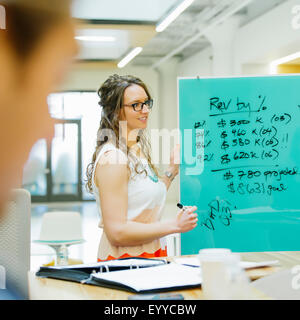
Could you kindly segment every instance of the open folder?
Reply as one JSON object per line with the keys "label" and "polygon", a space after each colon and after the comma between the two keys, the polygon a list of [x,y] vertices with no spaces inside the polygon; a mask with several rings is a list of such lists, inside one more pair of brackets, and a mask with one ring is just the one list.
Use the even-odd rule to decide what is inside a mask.
{"label": "open folder", "polygon": [[176,264],[157,259],[131,258],[115,260],[86,265],[87,264],[70,266],[54,267],[41,267],[36,274],[37,276],[77,282],[81,283],[106,287],[133,292],[138,293],[156,292],[165,291],[170,291],[182,288],[188,288],[199,287],[201,284],[200,268],[195,268]]}
{"label": "open folder", "polygon": [[179,265],[175,263],[170,263],[163,265],[154,267],[131,270],[126,270],[107,273],[98,273],[91,276],[93,280],[101,285],[138,293],[145,293],[165,291],[171,291],[180,289],[195,288],[200,286],[202,281],[200,272],[200,268],[196,268],[188,266]]}

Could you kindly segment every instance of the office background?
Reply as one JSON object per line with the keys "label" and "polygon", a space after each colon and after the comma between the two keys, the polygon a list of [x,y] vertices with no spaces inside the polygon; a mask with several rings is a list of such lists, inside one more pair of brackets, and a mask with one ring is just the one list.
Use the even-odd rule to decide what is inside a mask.
{"label": "office background", "polygon": [[[300,3],[296,0],[196,0],[192,1],[164,0],[129,0],[125,2],[121,0],[102,1],[98,0],[75,0],[72,11],[77,27],[76,34],[80,48],[80,52],[69,75],[62,87],[49,96],[49,111],[57,120],[55,127],[55,137],[53,141],[38,141],[33,148],[24,170],[23,187],[30,191],[32,198],[32,240],[38,238],[43,214],[48,211],[63,210],[74,210],[82,213],[84,236],[88,242],[70,248],[70,255],[85,260],[90,260],[95,257],[100,237],[96,207],[93,197],[86,192],[84,187],[85,169],[94,150],[96,135],[101,115],[96,91],[109,75],[116,73],[121,74],[131,74],[140,77],[149,87],[155,102],[148,129],[155,128],[172,130],[177,128],[177,77],[195,77],[254,75],[266,75],[280,73],[298,73],[300,69]],[[175,205],[179,197],[179,183],[176,179],[169,191],[163,218],[167,218],[176,213]],[[157,32],[157,28],[171,12],[183,3],[191,4],[164,31]],[[50,248],[33,244],[31,255],[42,259],[34,261],[46,262],[53,253]],[[136,47],[144,49],[123,68],[117,67],[121,60]]]}

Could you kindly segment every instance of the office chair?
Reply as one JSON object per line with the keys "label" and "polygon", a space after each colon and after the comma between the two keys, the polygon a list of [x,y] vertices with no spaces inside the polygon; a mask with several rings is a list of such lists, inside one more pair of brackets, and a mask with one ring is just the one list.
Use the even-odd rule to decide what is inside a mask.
{"label": "office chair", "polygon": [[0,219],[0,264],[5,270],[6,283],[13,287],[21,298],[28,299],[28,273],[30,269],[30,227],[31,205],[31,197],[29,191],[22,189],[12,190],[11,199],[7,204],[4,213]]}
{"label": "office chair", "polygon": [[166,235],[167,249],[167,253],[169,257],[172,256],[180,256],[180,250],[181,252],[180,243],[180,234],[172,234],[167,236]]}

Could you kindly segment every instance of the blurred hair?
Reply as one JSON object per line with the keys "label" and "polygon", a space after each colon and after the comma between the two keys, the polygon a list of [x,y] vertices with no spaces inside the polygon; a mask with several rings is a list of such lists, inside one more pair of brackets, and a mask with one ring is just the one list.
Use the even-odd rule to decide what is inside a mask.
{"label": "blurred hair", "polygon": [[1,31],[0,35],[6,37],[13,50],[19,58],[26,59],[35,48],[39,42],[53,27],[57,27],[63,21],[70,17],[70,0],[14,0],[4,1],[0,0],[0,5],[4,6],[6,13],[6,30]]}

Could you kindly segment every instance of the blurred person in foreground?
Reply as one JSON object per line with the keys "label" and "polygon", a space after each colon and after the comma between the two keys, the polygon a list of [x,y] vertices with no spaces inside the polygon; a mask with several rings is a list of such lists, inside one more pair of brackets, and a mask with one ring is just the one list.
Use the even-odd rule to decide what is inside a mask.
{"label": "blurred person in foreground", "polygon": [[[0,24],[0,146],[1,150],[0,165],[0,218],[4,213],[4,206],[8,199],[11,189],[20,186],[22,179],[23,166],[27,160],[30,151],[34,143],[41,138],[52,138],[54,131],[53,121],[48,113],[47,96],[57,88],[77,51],[77,46],[74,37],[74,26],[70,13],[70,0],[10,0],[6,1],[0,0],[1,19]],[[4,296],[4,290],[0,290],[0,299],[9,298]]]}

